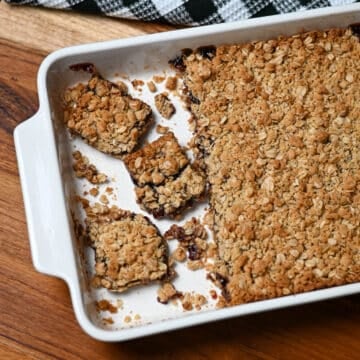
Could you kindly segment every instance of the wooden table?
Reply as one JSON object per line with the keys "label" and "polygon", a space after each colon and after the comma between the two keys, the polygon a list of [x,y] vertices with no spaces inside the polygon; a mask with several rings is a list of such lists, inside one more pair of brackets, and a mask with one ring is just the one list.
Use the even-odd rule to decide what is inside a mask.
{"label": "wooden table", "polygon": [[90,338],[81,330],[75,318],[66,285],[60,280],[37,273],[32,265],[12,135],[15,126],[36,112],[38,105],[36,86],[36,74],[40,63],[49,52],[62,47],[82,43],[126,37],[172,29],[168,26],[125,21],[65,12],[10,6],[0,2],[0,207],[0,359],[140,359],[144,358],[185,359],[355,359],[360,357],[360,296],[355,296],[304,306],[234,319],[118,344],[101,343]]}

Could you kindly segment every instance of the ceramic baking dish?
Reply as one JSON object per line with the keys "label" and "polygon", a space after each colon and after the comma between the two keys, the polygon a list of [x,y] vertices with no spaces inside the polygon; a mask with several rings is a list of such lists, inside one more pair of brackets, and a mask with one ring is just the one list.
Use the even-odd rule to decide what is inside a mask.
{"label": "ceramic baking dish", "polygon": [[[156,300],[157,284],[138,288],[120,295],[101,290],[93,290],[89,284],[92,273],[93,251],[79,243],[74,235],[72,215],[82,219],[81,207],[73,199],[76,194],[80,195],[89,187],[84,181],[75,178],[71,166],[71,154],[74,149],[80,150],[103,172],[111,177],[114,190],[111,202],[123,208],[141,212],[134,199],[131,182],[121,161],[109,157],[91,148],[78,139],[70,138],[62,122],[61,95],[66,87],[85,79],[87,74],[70,72],[69,65],[84,62],[93,62],[106,78],[122,78],[126,82],[135,79],[149,79],[155,74],[170,73],[168,61],[185,48],[272,38],[282,34],[289,35],[302,31],[346,26],[360,21],[360,3],[348,6],[329,8],[218,25],[195,28],[152,35],[85,45],[62,49],[51,54],[43,62],[38,73],[39,111],[31,118],[19,125],[15,131],[15,142],[34,266],[40,272],[63,279],[68,284],[76,316],[82,328],[94,338],[105,341],[120,341],[222,319],[342,296],[360,292],[360,283],[346,285],[221,309],[215,309],[215,301],[208,299],[208,304],[199,311],[186,312],[180,307],[159,304]],[[179,274],[175,284],[179,290],[208,294],[211,289],[216,290],[210,282],[205,279],[204,271],[192,272],[180,265],[176,270]],[[165,121],[165,125],[172,127],[181,142],[184,146],[190,135],[187,123],[189,115],[183,108],[178,100],[174,98],[178,113],[175,121]],[[109,314],[100,314],[96,311],[95,300],[106,299],[119,305],[118,314],[111,314],[114,324],[105,323],[102,318]],[[153,105],[153,98],[145,86],[142,91],[131,90],[133,94]],[[191,216],[201,216],[206,205],[202,204],[187,215],[184,221]],[[172,223],[165,220],[154,222],[164,232]],[[158,136],[153,130],[149,136],[150,140]]]}

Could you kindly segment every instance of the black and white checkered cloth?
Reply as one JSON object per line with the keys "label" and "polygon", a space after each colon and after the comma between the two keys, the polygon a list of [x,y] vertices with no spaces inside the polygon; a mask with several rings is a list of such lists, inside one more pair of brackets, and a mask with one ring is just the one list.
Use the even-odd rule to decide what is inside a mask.
{"label": "black and white checkered cloth", "polygon": [[356,2],[360,2],[360,0],[169,0],[171,1],[163,0],[4,0],[12,4],[22,5],[41,6],[60,9],[70,9],[90,13],[97,13],[117,17],[139,20],[188,25],[202,25],[234,21],[248,18],[285,13],[330,6],[344,5]]}

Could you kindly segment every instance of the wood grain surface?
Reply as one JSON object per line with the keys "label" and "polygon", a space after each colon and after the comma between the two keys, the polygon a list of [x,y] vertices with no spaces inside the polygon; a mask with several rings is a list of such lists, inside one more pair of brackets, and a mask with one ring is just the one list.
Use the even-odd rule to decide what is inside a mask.
{"label": "wood grain surface", "polygon": [[102,343],[92,339],[83,332],[76,321],[66,285],[60,280],[37,273],[32,266],[25,218],[13,142],[13,129],[20,123],[35,113],[38,107],[36,84],[36,74],[40,63],[49,52],[67,45],[125,37],[173,29],[168,26],[110,19],[100,17],[79,15],[74,13],[10,6],[0,2],[0,207],[0,359],[142,359],[146,358],[169,359],[360,359],[360,296],[355,296],[293,308],[224,321],[122,343]]}

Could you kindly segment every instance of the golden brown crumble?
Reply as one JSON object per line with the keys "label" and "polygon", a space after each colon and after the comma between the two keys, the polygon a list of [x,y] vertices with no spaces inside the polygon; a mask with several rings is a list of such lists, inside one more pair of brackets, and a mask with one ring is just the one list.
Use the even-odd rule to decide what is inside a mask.
{"label": "golden brown crumble", "polygon": [[95,187],[94,187],[90,189],[89,192],[90,195],[95,197],[99,194],[99,190]]}
{"label": "golden brown crumble", "polygon": [[108,187],[105,189],[106,193],[108,193],[109,195],[113,194],[114,189],[112,187]]}
{"label": "golden brown crumble", "polygon": [[214,271],[214,280],[224,289],[219,306],[248,302],[359,281],[360,277],[360,88],[360,40],[348,30],[333,29],[325,32],[311,32],[293,36],[244,44],[219,46],[211,58],[194,52],[184,58],[185,69],[184,78],[196,123],[194,143],[199,158],[203,158],[210,187],[210,203],[215,239],[219,248]]}
{"label": "golden brown crumble", "polygon": [[146,284],[152,281],[164,279],[168,275],[167,256],[167,247],[157,228],[146,218],[142,215],[119,209],[114,206],[110,208],[104,205],[96,204],[94,206],[85,208],[87,215],[86,221],[88,236],[92,246],[95,250],[95,271],[98,285],[102,286],[113,291],[122,292],[135,285]]}
{"label": "golden brown crumble", "polygon": [[125,164],[136,186],[135,191],[138,202],[142,208],[159,218],[165,216],[173,217],[178,215],[202,195],[205,189],[205,179],[203,173],[190,163],[184,151],[178,143],[173,133],[169,132],[136,152],[129,155],[124,158]]}
{"label": "golden brown crumble", "polygon": [[99,199],[101,203],[106,204],[110,203],[109,202],[109,201],[106,195],[104,194],[102,194]]}
{"label": "golden brown crumble", "polygon": [[145,146],[139,150],[125,157],[124,161],[133,179],[138,186],[142,186],[146,184],[151,184],[158,185],[164,182],[167,177],[175,176],[189,164],[189,160],[172,132],[171,131],[153,142]]}
{"label": "golden brown crumble", "polygon": [[104,324],[106,324],[110,325],[114,324],[114,322],[113,318],[109,317],[107,318],[103,318],[102,320]]}
{"label": "golden brown crumble", "polygon": [[140,88],[144,85],[144,81],[143,80],[135,79],[131,81],[132,86],[136,89]]}
{"label": "golden brown crumble", "polygon": [[162,134],[163,135],[169,132],[169,127],[163,126],[159,124],[156,127],[156,131],[158,134]]}
{"label": "golden brown crumble", "polygon": [[105,174],[99,173],[95,165],[89,163],[88,157],[82,155],[80,151],[76,151],[72,154],[75,161],[73,165],[73,170],[75,171],[75,175],[79,178],[86,178],[90,183],[95,184],[99,184],[107,182],[109,180]]}
{"label": "golden brown crumble", "polygon": [[169,90],[176,90],[177,84],[177,77],[168,77],[166,80],[165,84],[165,88]]}
{"label": "golden brown crumble", "polygon": [[153,93],[157,91],[156,85],[155,85],[153,81],[148,81],[150,82],[147,82],[148,89],[152,92],[153,92]]}
{"label": "golden brown crumble", "polygon": [[170,119],[175,112],[176,110],[173,104],[168,97],[168,96],[163,93],[162,93],[155,95],[155,105],[157,109],[161,115],[163,117],[166,119]]}
{"label": "golden brown crumble", "polygon": [[182,296],[182,294],[176,290],[176,289],[172,283],[165,283],[158,289],[157,296],[158,294],[157,301],[163,304],[167,304],[170,300],[178,298]]}
{"label": "golden brown crumble", "polygon": [[165,77],[163,76],[158,75],[154,75],[153,77],[153,81],[158,84],[163,82],[165,79]]}
{"label": "golden brown crumble", "polygon": [[176,261],[181,262],[185,261],[187,256],[186,254],[186,250],[182,246],[178,246],[175,250],[171,255],[172,256],[170,257]]}
{"label": "golden brown crumble", "polygon": [[90,145],[103,152],[116,156],[121,156],[134,150],[138,143],[141,137],[147,130],[153,120],[150,106],[141,101],[130,96],[127,92],[125,88],[104,79],[95,73],[86,85],[81,83],[73,87],[66,90],[64,96],[64,121],[71,132],[80,136]]}
{"label": "golden brown crumble", "polygon": [[97,311],[108,311],[111,313],[117,313],[118,310],[117,307],[113,306],[108,300],[104,299],[99,301],[98,301],[95,303]]}
{"label": "golden brown crumble", "polygon": [[207,240],[208,236],[205,229],[198,219],[194,218],[194,217],[181,226],[174,224],[164,233],[164,239],[167,240],[177,239],[179,243],[178,247],[172,255],[172,258],[177,261],[184,261],[186,257],[186,252],[188,255],[188,259],[187,266],[189,269],[194,271],[204,267],[204,263],[207,259],[207,253],[208,245]]}
{"label": "golden brown crumble", "polygon": [[181,302],[182,306],[185,311],[191,311],[195,307],[196,310],[201,310],[201,307],[207,303],[206,297],[200,294],[188,292],[184,292],[182,299],[181,297]]}

